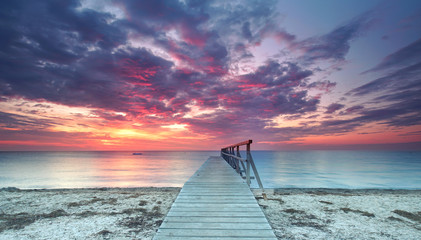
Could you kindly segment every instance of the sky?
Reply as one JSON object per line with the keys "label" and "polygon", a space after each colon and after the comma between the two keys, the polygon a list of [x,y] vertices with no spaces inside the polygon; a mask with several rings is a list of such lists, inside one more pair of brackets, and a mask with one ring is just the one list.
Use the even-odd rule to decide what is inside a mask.
{"label": "sky", "polygon": [[0,1],[0,150],[212,150],[253,138],[252,149],[269,150],[343,149],[356,150],[421,150],[421,1],[391,1],[365,0],[239,1],[161,0],[149,1],[127,0],[95,0],[35,1]]}

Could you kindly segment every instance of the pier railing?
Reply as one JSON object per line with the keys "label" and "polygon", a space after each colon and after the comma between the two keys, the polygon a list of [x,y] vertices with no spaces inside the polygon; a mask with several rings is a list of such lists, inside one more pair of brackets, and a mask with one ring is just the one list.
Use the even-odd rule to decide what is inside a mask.
{"label": "pier railing", "polygon": [[[251,154],[251,150],[250,146],[252,143],[252,139],[244,141],[221,149],[221,156],[232,168],[236,170],[244,180],[245,178],[247,183],[250,187],[251,179],[256,179],[259,186],[262,191],[264,197],[266,200],[266,194],[264,193],[264,189],[258,173]],[[240,152],[240,146],[246,146],[246,158],[242,158]],[[252,169],[254,176],[250,176],[250,172]]]}

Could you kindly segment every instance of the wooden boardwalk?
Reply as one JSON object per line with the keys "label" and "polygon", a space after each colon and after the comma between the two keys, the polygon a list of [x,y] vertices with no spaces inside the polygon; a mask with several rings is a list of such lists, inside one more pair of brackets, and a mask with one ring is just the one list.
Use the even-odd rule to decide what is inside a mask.
{"label": "wooden boardwalk", "polygon": [[178,196],[167,215],[154,238],[155,240],[168,239],[237,239],[246,239],[277,240],[265,216],[261,210],[254,196],[245,182],[221,157],[210,157],[184,185]]}

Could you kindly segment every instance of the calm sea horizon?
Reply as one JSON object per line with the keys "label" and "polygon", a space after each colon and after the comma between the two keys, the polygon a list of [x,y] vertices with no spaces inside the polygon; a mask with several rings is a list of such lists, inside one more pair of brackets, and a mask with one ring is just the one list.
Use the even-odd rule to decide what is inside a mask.
{"label": "calm sea horizon", "polygon": [[[182,187],[185,181],[206,161],[209,156],[220,156],[220,151],[143,151],[141,155],[134,155],[130,152],[88,151],[90,152],[0,152],[0,188],[13,187],[24,189],[41,188],[87,188],[110,187]],[[265,188],[334,188],[357,189],[371,188],[378,189],[421,189],[421,151],[350,151],[333,150],[321,151],[252,151],[252,155]],[[257,183],[253,182],[251,187],[257,187]]]}

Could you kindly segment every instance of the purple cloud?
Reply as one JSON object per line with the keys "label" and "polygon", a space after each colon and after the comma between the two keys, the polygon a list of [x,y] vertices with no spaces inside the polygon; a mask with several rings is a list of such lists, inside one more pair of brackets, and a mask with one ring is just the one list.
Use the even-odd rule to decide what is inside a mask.
{"label": "purple cloud", "polygon": [[414,42],[385,57],[380,63],[371,69],[364,72],[365,73],[384,70],[389,70],[409,66],[416,65],[421,63],[421,39],[419,39]]}
{"label": "purple cloud", "polygon": [[344,114],[354,113],[358,112],[363,109],[364,109],[364,107],[360,105],[355,105],[357,106],[348,107],[350,108],[345,109],[345,113]]}
{"label": "purple cloud", "polygon": [[[252,133],[257,129],[264,134],[271,131],[278,140],[313,134],[345,133],[365,123],[379,121],[390,126],[417,123],[419,118],[414,111],[418,111],[419,67],[418,60],[419,40],[391,55],[372,70],[376,71],[400,67],[396,62],[406,57],[415,64],[409,67],[402,68],[351,91],[350,95],[361,96],[382,90],[390,90],[387,95],[380,95],[374,101],[386,101],[391,103],[382,109],[372,109],[359,106],[348,107],[337,103],[329,105],[325,113],[330,114],[340,111],[360,115],[348,120],[322,121],[319,126],[303,125],[301,129],[287,128],[283,137],[276,130],[264,128],[270,124],[270,119],[283,114],[297,119],[304,114],[311,114],[319,108],[320,96],[336,87],[336,83],[325,79],[314,79],[316,70],[308,68],[308,64],[324,61],[343,61],[350,48],[351,42],[361,36],[371,24],[371,18],[365,15],[335,29],[327,34],[298,41],[296,36],[283,29],[279,23],[279,15],[274,7],[278,1],[261,1],[250,3],[230,3],[202,1],[114,1],[115,5],[124,11],[123,17],[90,9],[83,9],[81,4],[76,1],[46,1],[40,2],[12,1],[0,3],[0,18],[3,23],[0,27],[0,99],[16,98],[52,102],[69,106],[91,107],[96,115],[109,122],[136,119],[156,127],[168,122],[186,123],[194,133],[211,132],[218,136]],[[256,68],[241,75],[232,71],[240,61],[254,58],[251,50],[267,38],[272,38],[291,48],[303,51],[302,58],[296,59],[268,60]],[[11,126],[31,125],[32,120],[4,113],[0,117]],[[213,112],[190,117],[186,117],[192,110],[193,105]],[[410,105],[404,112],[392,103],[399,100]],[[314,90],[323,91],[317,96],[311,95]],[[126,116],[116,114],[112,112],[124,112]],[[414,99],[405,98],[404,93]],[[402,122],[396,121],[403,115]]]}
{"label": "purple cloud", "polygon": [[334,104],[330,104],[327,108],[326,112],[325,113],[331,114],[345,107],[345,105],[337,103],[332,103]]}
{"label": "purple cloud", "polygon": [[345,56],[348,52],[350,48],[350,42],[363,34],[369,27],[372,23],[368,13],[367,13],[346,24],[341,26],[326,34],[318,37],[309,38],[302,41],[296,42],[292,45],[292,48],[299,50],[303,52],[301,59],[304,63],[310,64],[320,60],[332,60],[336,61],[345,59]]}
{"label": "purple cloud", "polygon": [[319,81],[313,82],[307,85],[307,88],[312,89],[316,89],[321,91],[328,92],[332,91],[332,90],[337,84],[336,82],[332,82],[327,80],[328,81]]}
{"label": "purple cloud", "polygon": [[388,71],[385,75],[348,92],[348,95],[361,96],[376,93],[381,93],[373,99],[373,103],[389,104],[385,107],[371,110],[360,111],[362,115],[356,120],[369,122],[376,121],[380,121],[389,126],[401,127],[402,126],[410,126],[420,124],[421,100],[421,59],[419,56],[421,52],[421,41],[418,40],[400,49],[384,58],[378,65],[366,72],[377,71]]}

